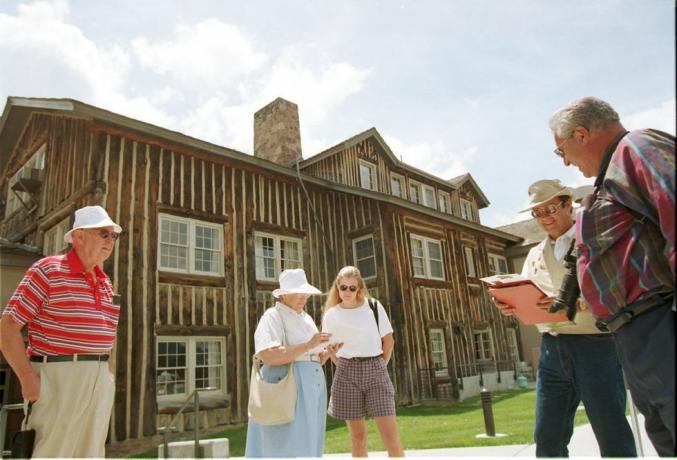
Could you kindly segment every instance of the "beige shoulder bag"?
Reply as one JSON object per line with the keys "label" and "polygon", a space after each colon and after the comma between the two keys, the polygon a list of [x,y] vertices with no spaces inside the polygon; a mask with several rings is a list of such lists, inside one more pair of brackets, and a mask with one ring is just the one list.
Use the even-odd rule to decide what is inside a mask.
{"label": "beige shoulder bag", "polygon": [[[293,369],[293,361],[289,363],[286,376],[280,381],[276,383],[268,383],[261,377],[261,360],[254,355],[253,360],[249,392],[248,411],[249,418],[260,425],[275,425],[288,423],[294,421],[297,396],[297,389]],[[277,311],[282,325],[284,337],[284,346],[288,346],[286,331],[281,313]]]}

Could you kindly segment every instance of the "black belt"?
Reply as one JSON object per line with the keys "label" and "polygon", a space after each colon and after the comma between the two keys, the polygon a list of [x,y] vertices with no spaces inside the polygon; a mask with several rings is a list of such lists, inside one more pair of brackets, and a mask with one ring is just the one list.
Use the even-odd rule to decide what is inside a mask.
{"label": "black belt", "polygon": [[44,363],[55,362],[69,362],[92,361],[104,362],[109,360],[109,355],[105,354],[94,355],[90,354],[75,354],[71,355],[62,355],[40,356],[36,355],[30,356],[29,360],[33,362],[40,362]]}
{"label": "black belt", "polygon": [[596,327],[602,331],[614,333],[626,324],[632,321],[639,316],[671,302],[672,298],[674,297],[674,293],[656,295],[648,299],[642,300],[628,305],[623,308],[616,314],[609,318],[597,320]]}
{"label": "black belt", "polygon": [[377,356],[365,357],[358,357],[344,358],[340,358],[343,359],[355,361],[364,361],[371,360],[376,358],[380,358],[384,355],[375,355]]}

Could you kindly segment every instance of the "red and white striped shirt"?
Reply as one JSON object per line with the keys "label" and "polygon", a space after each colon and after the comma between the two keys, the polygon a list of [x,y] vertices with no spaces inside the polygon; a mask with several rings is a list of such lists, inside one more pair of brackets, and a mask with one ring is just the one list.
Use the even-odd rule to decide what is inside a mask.
{"label": "red and white striped shirt", "polygon": [[3,313],[12,317],[18,324],[28,324],[28,340],[27,355],[106,354],[111,351],[115,337],[120,308],[113,304],[113,292],[110,280],[100,267],[95,267],[96,278],[90,273],[86,273],[82,264],[75,251],[71,250],[66,255],[45,257],[36,262],[27,272],[15,291]]}

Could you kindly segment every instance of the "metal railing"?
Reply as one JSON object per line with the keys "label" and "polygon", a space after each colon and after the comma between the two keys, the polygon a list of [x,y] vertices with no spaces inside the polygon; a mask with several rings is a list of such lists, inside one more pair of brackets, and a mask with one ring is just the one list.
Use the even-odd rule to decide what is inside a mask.
{"label": "metal railing", "polygon": [[158,429],[162,430],[163,438],[164,458],[170,458],[168,435],[171,432],[177,432],[178,430],[175,424],[179,417],[188,406],[191,401],[193,402],[194,420],[194,458],[202,458],[201,448],[199,442],[199,391],[211,391],[217,388],[207,387],[206,388],[196,389],[189,395],[179,410],[167,425]]}

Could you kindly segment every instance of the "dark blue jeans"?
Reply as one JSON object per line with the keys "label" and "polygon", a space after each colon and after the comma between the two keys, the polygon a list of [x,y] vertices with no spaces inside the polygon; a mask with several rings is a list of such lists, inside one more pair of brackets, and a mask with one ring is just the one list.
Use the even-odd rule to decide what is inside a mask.
{"label": "dark blue jeans", "polygon": [[578,405],[582,400],[603,457],[637,457],[633,435],[625,415],[626,396],[622,373],[613,335],[585,335],[563,334],[556,336],[543,333],[537,381],[536,419],[534,435],[537,457],[568,457],[568,445],[573,433],[574,419]]}
{"label": "dark blue jeans", "polygon": [[619,329],[616,339],[620,357],[634,402],[645,418],[645,428],[659,456],[670,457],[677,455],[675,445],[675,313],[672,309],[672,301],[664,306],[641,315]]}

